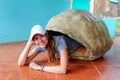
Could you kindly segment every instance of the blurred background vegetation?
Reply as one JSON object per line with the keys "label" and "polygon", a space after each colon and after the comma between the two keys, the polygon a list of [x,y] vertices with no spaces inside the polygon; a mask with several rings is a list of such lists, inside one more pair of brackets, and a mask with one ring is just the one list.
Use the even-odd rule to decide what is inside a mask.
{"label": "blurred background vegetation", "polygon": [[119,28],[120,28],[120,20],[119,18],[116,22],[116,27]]}

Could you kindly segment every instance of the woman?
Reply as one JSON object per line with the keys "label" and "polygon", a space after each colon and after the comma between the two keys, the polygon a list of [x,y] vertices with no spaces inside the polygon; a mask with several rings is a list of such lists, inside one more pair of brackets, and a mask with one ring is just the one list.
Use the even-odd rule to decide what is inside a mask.
{"label": "woman", "polygon": [[[50,36],[44,28],[43,28],[39,25],[35,25],[31,30],[30,38],[29,39],[24,49],[19,58],[18,63],[19,66],[24,66],[25,64],[29,64],[30,68],[32,68],[36,70],[47,71],[45,72],[61,73],[65,73],[67,72],[68,62],[68,58],[69,54],[73,52],[81,46],[81,44],[80,44],[76,41],[66,36],[61,35],[57,36]],[[31,62],[31,61],[34,57],[38,55],[38,53],[42,53],[40,52],[44,52],[48,53],[50,63],[51,62],[52,62],[56,63],[57,61],[57,57],[60,57],[60,63],[59,65],[51,66],[45,66],[45,65],[43,66],[42,64],[40,65],[34,62]],[[36,45],[31,52],[29,52],[31,48],[34,44]]]}

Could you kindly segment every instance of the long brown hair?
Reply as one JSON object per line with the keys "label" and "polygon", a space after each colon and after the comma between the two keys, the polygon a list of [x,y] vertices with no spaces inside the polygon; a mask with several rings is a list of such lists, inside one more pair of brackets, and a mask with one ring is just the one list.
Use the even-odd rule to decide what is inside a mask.
{"label": "long brown hair", "polygon": [[55,55],[56,50],[55,49],[55,42],[53,38],[50,34],[48,34],[49,38],[48,36],[48,41],[47,48],[49,60],[51,63],[55,63],[56,64],[57,63],[57,59]]}

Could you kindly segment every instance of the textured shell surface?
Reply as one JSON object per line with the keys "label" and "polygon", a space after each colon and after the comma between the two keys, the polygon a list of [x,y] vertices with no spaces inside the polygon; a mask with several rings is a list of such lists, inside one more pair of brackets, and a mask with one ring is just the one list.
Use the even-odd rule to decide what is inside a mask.
{"label": "textured shell surface", "polygon": [[94,60],[101,57],[103,55],[110,49],[113,43],[111,38],[110,37],[107,27],[103,21],[97,16],[91,13],[81,10],[67,10],[65,11],[64,11],[52,17],[48,22],[46,26],[46,30],[55,32],[59,32],[69,36],[70,37],[76,40],[80,43],[85,47],[87,52],[90,54],[89,57],[83,59],[92,60]]}

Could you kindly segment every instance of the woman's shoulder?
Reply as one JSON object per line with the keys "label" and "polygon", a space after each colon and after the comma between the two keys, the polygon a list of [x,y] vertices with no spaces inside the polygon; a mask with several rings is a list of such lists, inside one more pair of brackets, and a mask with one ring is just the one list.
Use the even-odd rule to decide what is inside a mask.
{"label": "woman's shoulder", "polygon": [[57,36],[53,36],[54,39],[57,40],[65,39],[65,36],[63,35],[59,35]]}
{"label": "woman's shoulder", "polygon": [[35,46],[34,48],[38,53],[42,52],[46,52],[48,51],[44,48],[39,47],[41,46]]}

